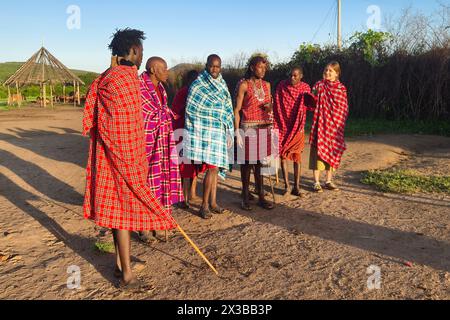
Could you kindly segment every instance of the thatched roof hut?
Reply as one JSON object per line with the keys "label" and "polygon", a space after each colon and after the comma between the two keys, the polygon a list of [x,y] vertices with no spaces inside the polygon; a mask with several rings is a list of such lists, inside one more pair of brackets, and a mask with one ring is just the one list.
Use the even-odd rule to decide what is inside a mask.
{"label": "thatched roof hut", "polygon": [[[64,102],[66,102],[66,97],[65,92],[66,86],[73,86],[74,90],[74,106],[78,102],[80,105],[80,85],[84,85],[84,82],[72,72],[57,59],[46,49],[43,47],[37,52],[10,77],[3,85],[8,87],[8,104],[12,104],[16,100],[20,106],[21,100],[20,88],[26,85],[39,85],[41,89],[40,94],[41,105],[45,107],[47,99],[46,96],[46,87],[49,86],[50,90],[50,98],[51,104],[53,107],[53,100],[54,84],[61,84],[63,87]],[[15,85],[17,95],[13,98],[10,88]]]}

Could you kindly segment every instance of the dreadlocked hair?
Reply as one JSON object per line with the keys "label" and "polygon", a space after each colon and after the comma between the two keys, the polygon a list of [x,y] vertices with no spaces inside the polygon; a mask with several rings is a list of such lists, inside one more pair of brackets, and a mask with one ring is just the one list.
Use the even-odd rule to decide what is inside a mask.
{"label": "dreadlocked hair", "polygon": [[142,45],[142,43],[146,38],[144,32],[136,29],[124,28],[126,29],[116,29],[115,34],[111,37],[113,38],[111,42],[108,47],[112,52],[112,56],[118,56],[123,57],[129,54],[132,47]]}
{"label": "dreadlocked hair", "polygon": [[261,54],[258,54],[251,57],[247,64],[247,70],[244,77],[248,80],[249,79],[252,77],[253,73],[252,68],[255,68],[259,63],[263,63],[267,65],[268,69],[270,67],[270,63],[267,57]]}

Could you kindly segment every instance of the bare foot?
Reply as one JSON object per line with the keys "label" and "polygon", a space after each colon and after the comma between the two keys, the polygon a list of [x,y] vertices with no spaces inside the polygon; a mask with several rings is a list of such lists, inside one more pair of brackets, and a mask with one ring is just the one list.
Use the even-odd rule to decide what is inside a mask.
{"label": "bare foot", "polygon": [[197,196],[193,196],[195,197],[191,197],[189,200],[190,203],[195,204],[200,204],[198,203],[202,202],[202,198],[201,198]]}
{"label": "bare foot", "polygon": [[288,188],[285,188],[285,193],[284,191],[283,197],[287,197],[291,195],[292,193],[292,189],[290,187],[286,187]]}
{"label": "bare foot", "polygon": [[[137,273],[138,274],[142,272],[146,267],[146,265],[144,262],[138,261],[132,261],[131,264],[132,269],[133,273]],[[118,278],[122,278],[123,275],[120,267],[116,265],[114,272],[114,277]]]}

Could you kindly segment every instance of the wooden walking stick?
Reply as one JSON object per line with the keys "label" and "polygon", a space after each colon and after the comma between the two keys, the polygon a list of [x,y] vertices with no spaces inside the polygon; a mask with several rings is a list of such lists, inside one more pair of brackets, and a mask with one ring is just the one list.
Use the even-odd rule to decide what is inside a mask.
{"label": "wooden walking stick", "polygon": [[272,180],[272,176],[270,175],[269,174],[269,178],[271,189],[272,194],[273,198],[273,203],[276,204],[276,200],[275,195],[274,188]]}
{"label": "wooden walking stick", "polygon": [[188,236],[177,222],[177,227],[180,232],[195,250],[202,258],[214,272],[217,275],[219,275],[218,271],[213,266],[206,257],[195,244]]}

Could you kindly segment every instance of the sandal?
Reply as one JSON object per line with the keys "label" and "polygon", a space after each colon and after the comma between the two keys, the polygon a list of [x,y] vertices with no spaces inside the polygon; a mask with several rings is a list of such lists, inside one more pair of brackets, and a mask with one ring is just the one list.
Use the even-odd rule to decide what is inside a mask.
{"label": "sandal", "polygon": [[246,211],[252,211],[252,207],[250,206],[248,202],[246,202],[243,200],[241,204],[241,209],[245,210]]}
{"label": "sandal", "polygon": [[155,238],[155,237],[153,233],[149,232],[138,232],[138,237],[140,241],[146,244],[153,244],[159,241]]}
{"label": "sandal", "polygon": [[313,186],[313,191],[317,193],[323,193],[323,190],[321,185],[319,184],[321,183],[315,183]]}
{"label": "sandal", "polygon": [[259,206],[266,210],[270,210],[274,209],[274,205],[266,200],[260,200],[258,203]]}
{"label": "sandal", "polygon": [[212,219],[213,215],[212,215],[211,211],[203,208],[201,208],[199,212],[200,217],[206,220]]}
{"label": "sandal", "polygon": [[340,189],[332,182],[327,182],[325,186],[326,188],[327,189],[333,191],[340,191]]}
{"label": "sandal", "polygon": [[141,290],[145,289],[146,285],[145,284],[142,280],[136,278],[135,281],[131,282],[127,284],[124,283],[123,280],[120,280],[118,288],[123,291],[126,292],[132,291]]}
{"label": "sandal", "polygon": [[226,209],[224,209],[219,206],[218,206],[214,208],[210,208],[211,212],[215,214],[221,215],[230,213],[230,211]]}
{"label": "sandal", "polygon": [[305,194],[299,189],[294,189],[291,194],[295,196],[300,197],[300,198],[305,196]]}

